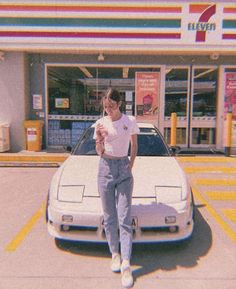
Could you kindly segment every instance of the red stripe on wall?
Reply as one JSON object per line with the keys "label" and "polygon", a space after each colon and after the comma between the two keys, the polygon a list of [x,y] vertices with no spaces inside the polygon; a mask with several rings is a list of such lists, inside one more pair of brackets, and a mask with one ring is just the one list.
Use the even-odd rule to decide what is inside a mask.
{"label": "red stripe on wall", "polygon": [[41,5],[35,5],[31,6],[27,5],[0,5],[0,11],[44,11],[67,12],[145,12],[174,13],[181,13],[182,11],[182,7],[178,6],[163,6],[145,7],[147,6],[142,7],[110,6],[77,6],[73,5],[73,6]]}
{"label": "red stripe on wall", "polygon": [[108,32],[44,32],[36,31],[32,32],[26,31],[0,31],[0,37],[47,37],[74,38],[131,38],[158,39],[180,39],[182,34],[178,33],[122,33],[116,32],[118,33]]}
{"label": "red stripe on wall", "polygon": [[228,40],[226,39],[231,40],[236,40],[236,34],[232,33],[226,33],[222,35],[222,39],[225,39]]}
{"label": "red stripe on wall", "polygon": [[192,13],[201,13],[205,11],[209,6],[212,6],[208,4],[190,4],[189,8],[189,12]]}
{"label": "red stripe on wall", "polygon": [[224,13],[236,13],[236,7],[225,7],[223,10]]}

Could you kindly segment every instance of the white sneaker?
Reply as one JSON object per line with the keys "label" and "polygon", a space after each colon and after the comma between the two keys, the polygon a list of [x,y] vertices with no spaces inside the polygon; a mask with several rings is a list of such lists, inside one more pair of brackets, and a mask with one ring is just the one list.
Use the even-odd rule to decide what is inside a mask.
{"label": "white sneaker", "polygon": [[112,255],[111,266],[111,270],[114,272],[120,272],[121,266],[121,258],[119,254],[117,253]]}
{"label": "white sneaker", "polygon": [[130,266],[125,266],[127,267],[121,267],[122,280],[120,281],[122,281],[122,285],[124,288],[128,288],[132,287],[134,282],[133,279],[132,272]]}

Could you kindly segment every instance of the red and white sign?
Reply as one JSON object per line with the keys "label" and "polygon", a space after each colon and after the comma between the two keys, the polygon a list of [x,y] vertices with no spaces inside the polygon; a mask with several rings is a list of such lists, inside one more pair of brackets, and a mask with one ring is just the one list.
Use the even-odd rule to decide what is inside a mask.
{"label": "red and white sign", "polygon": [[27,128],[27,140],[30,142],[35,142],[37,139],[37,130],[34,128]]}
{"label": "red and white sign", "polygon": [[154,122],[157,118],[159,96],[160,84],[159,86],[160,78],[160,73],[158,72],[136,72],[135,81],[135,95],[136,111],[136,115],[138,119],[150,120],[154,120]]}
{"label": "red and white sign", "polygon": [[[229,72],[225,73],[225,89],[224,108],[224,120],[226,120],[226,115],[228,112],[232,113],[233,126],[232,133],[232,146],[236,146],[236,72]],[[224,138],[226,141],[226,134]]]}
{"label": "red and white sign", "polygon": [[228,112],[232,112],[233,121],[234,120],[236,120],[236,72],[229,72],[231,73],[226,73],[225,78],[225,97],[224,108],[225,114]]}

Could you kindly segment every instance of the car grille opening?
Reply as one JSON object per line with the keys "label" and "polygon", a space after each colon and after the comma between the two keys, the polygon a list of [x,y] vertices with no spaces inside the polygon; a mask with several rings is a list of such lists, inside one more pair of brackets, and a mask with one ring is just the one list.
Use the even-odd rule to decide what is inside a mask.
{"label": "car grille opening", "polygon": [[177,233],[179,229],[179,227],[177,226],[168,226],[160,227],[152,226],[150,227],[141,227],[140,229],[142,233],[148,233],[146,234],[151,233]]}
{"label": "car grille opening", "polygon": [[82,232],[80,231],[87,232],[85,231],[90,232],[96,232],[98,229],[98,227],[92,226],[81,226],[61,225],[61,231],[67,232],[70,231],[78,231]]}

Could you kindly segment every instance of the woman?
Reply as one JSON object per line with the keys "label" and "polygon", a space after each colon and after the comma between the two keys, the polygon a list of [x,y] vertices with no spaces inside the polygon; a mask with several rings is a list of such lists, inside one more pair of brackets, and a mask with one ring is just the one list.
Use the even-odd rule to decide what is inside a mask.
{"label": "woman", "polygon": [[[137,135],[139,129],[133,116],[127,116],[120,111],[121,102],[119,92],[115,90],[109,89],[102,100],[103,108],[107,115],[96,121],[94,138],[96,139],[96,151],[101,156],[99,164],[98,179],[98,188],[102,203],[104,218],[104,224],[106,236],[111,254],[112,254],[111,268],[113,272],[117,272],[121,271],[122,275],[122,283],[123,287],[131,287],[133,284],[132,272],[130,268],[130,262],[132,247],[131,205],[133,185],[133,177],[131,172],[137,152]],[[130,144],[130,158],[128,158],[128,152]],[[119,243],[120,245],[120,254],[119,251]]]}

